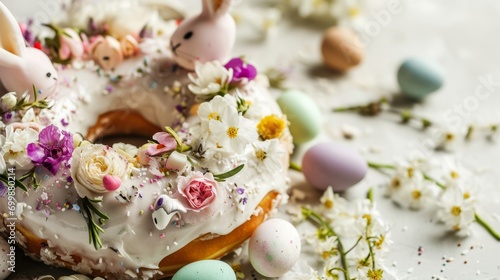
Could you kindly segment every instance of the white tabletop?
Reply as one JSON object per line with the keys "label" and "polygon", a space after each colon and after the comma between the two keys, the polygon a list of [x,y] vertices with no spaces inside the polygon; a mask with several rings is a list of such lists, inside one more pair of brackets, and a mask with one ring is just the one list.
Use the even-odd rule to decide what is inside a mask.
{"label": "white tabletop", "polygon": [[[500,2],[492,0],[482,0],[426,1],[401,1],[401,13],[391,14],[390,20],[376,22],[380,9],[367,13],[365,25],[372,25],[372,31],[362,33],[366,47],[366,55],[363,64],[344,75],[335,74],[321,67],[319,47],[325,25],[310,23],[285,14],[274,32],[265,40],[261,40],[251,28],[243,26],[234,55],[244,54],[261,69],[268,67],[291,67],[291,77],[286,84],[289,88],[301,89],[317,100],[324,117],[324,129],[320,137],[298,149],[294,159],[298,161],[304,150],[314,143],[326,141],[344,142],[359,151],[368,159],[380,162],[391,163],[398,158],[404,158],[409,152],[419,148],[429,135],[413,128],[401,125],[389,117],[368,118],[350,114],[330,113],[333,107],[363,104],[383,96],[399,93],[396,78],[397,68],[404,59],[415,56],[430,59],[440,64],[445,72],[445,86],[416,107],[415,111],[440,123],[446,124],[443,113],[465,104],[483,78],[489,78],[496,82],[490,97],[480,102],[476,108],[465,112],[464,123],[500,123],[500,52],[498,47],[500,43]],[[375,171],[370,171],[367,177],[360,184],[343,194],[352,200],[364,197],[368,187],[375,186],[375,199],[385,221],[393,225],[391,234],[394,243],[390,248],[386,263],[397,279],[500,279],[500,242],[496,241],[477,224],[472,225],[472,236],[465,238],[459,238],[448,232],[444,226],[436,222],[433,207],[420,211],[403,210],[384,197],[381,185],[388,179]],[[461,158],[466,166],[472,170],[484,170],[477,178],[482,182],[479,198],[480,211],[485,213],[485,218],[500,232],[500,174],[497,170],[500,159],[500,146],[478,138],[459,146],[454,153],[438,153],[431,156],[438,158],[451,155]],[[20,17],[42,10],[40,4],[23,6],[28,0],[2,0]],[[299,188],[308,194],[307,202],[317,202],[320,194],[306,185],[302,175],[291,170],[292,188]],[[364,133],[353,140],[345,140],[337,135],[342,125],[349,125],[359,129]],[[240,12],[246,9],[264,9],[267,1],[253,1],[235,8]],[[312,256],[305,256],[301,261],[313,265]],[[423,255],[418,255],[418,247],[424,248]],[[386,9],[387,5],[382,0],[381,9]],[[307,230],[307,226],[302,225],[299,229]],[[53,269],[42,273],[54,273]],[[187,1],[198,5],[198,1]]]}

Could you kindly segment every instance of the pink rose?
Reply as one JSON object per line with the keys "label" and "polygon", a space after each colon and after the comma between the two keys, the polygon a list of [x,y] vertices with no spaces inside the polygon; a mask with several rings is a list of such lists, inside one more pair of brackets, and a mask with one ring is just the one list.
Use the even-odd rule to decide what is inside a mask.
{"label": "pink rose", "polygon": [[179,176],[177,180],[177,192],[173,195],[189,212],[183,216],[183,220],[187,223],[195,224],[207,219],[214,215],[220,208],[223,203],[225,192],[224,188],[219,187],[212,174],[210,173],[204,174],[200,172],[194,172],[190,177]]}

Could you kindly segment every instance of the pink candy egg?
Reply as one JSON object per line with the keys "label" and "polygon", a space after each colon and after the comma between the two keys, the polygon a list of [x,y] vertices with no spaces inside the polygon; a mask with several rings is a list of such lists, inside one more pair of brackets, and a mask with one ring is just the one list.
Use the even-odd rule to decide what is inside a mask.
{"label": "pink candy egg", "polygon": [[103,179],[103,185],[105,189],[109,191],[113,191],[117,190],[120,186],[121,184],[121,180],[119,177],[111,175],[105,175]]}
{"label": "pink candy egg", "polygon": [[290,223],[281,219],[270,219],[259,226],[255,231],[250,239],[249,248],[249,255],[251,264],[256,271],[266,277],[278,277],[289,271],[295,264],[300,256],[301,248],[301,242],[299,234],[294,226]]}
{"label": "pink candy egg", "polygon": [[320,190],[324,190],[331,186],[335,192],[341,192],[354,185],[363,179],[367,172],[367,163],[361,155],[347,146],[335,143],[322,143],[314,146],[306,152],[302,160],[302,167],[303,173],[308,183]]}

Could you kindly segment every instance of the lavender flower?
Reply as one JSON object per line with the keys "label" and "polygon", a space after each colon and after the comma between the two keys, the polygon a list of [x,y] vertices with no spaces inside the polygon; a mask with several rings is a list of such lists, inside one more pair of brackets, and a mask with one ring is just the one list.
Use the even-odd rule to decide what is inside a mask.
{"label": "lavender flower", "polygon": [[8,188],[6,184],[4,182],[0,181],[0,197],[5,197],[6,194],[8,190]]}
{"label": "lavender flower", "polygon": [[254,79],[257,75],[257,71],[255,67],[253,65],[245,63],[243,59],[241,58],[232,58],[224,67],[227,69],[233,69],[233,76],[231,82],[231,84],[235,83],[239,83],[245,81],[250,81]]}
{"label": "lavender flower", "polygon": [[45,166],[51,173],[55,175],[59,169],[61,163],[67,163],[71,158],[74,148],[72,135],[66,131],[60,131],[55,125],[50,125],[42,130],[39,135],[39,139],[38,143],[30,143],[27,148],[28,155],[36,166]]}

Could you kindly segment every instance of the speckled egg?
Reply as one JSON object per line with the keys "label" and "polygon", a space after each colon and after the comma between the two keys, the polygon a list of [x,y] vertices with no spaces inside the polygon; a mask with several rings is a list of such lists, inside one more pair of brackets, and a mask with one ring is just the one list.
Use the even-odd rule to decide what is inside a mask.
{"label": "speckled egg", "polygon": [[337,71],[346,71],[355,66],[361,63],[364,55],[364,47],[357,35],[349,29],[337,27],[331,27],[324,32],[321,47],[321,51],[325,65]]}
{"label": "speckled egg", "polygon": [[412,58],[404,61],[402,65],[400,66],[397,74],[397,78],[402,94],[413,99],[421,99],[441,88],[444,82],[444,76],[440,67],[432,62],[422,59]]}
{"label": "speckled egg", "polygon": [[236,275],[233,269],[226,263],[221,261],[215,260],[202,260],[187,265],[182,268],[173,276],[172,280],[236,280]]}
{"label": "speckled egg", "polygon": [[7,241],[0,237],[0,279],[4,279],[8,277],[11,273],[8,269],[10,265],[9,264],[9,258],[8,254],[10,253],[10,246],[7,242]]}
{"label": "speckled egg", "polygon": [[302,144],[311,140],[317,136],[321,130],[322,120],[321,112],[314,100],[309,96],[299,91],[294,90],[283,93],[278,99],[277,101],[281,109],[287,117],[290,124],[289,128],[295,144]]}
{"label": "speckled egg", "polygon": [[301,248],[301,242],[299,234],[294,226],[290,223],[281,219],[270,219],[262,224],[256,229],[251,238],[249,244],[249,253],[250,261],[254,269],[263,276],[270,277],[278,277],[286,273],[294,266],[300,256]]}
{"label": "speckled egg", "polygon": [[347,146],[340,144],[328,142],[318,144],[310,148],[304,155],[302,161],[302,170],[308,183],[319,190],[325,190],[330,185],[334,191],[339,192],[343,191],[361,181],[365,176],[367,172],[367,163],[361,155]]}

